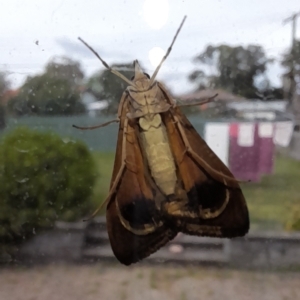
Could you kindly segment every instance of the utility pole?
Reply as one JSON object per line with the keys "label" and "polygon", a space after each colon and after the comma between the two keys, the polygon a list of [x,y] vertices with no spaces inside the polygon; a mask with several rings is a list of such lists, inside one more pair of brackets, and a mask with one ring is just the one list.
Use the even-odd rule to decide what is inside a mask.
{"label": "utility pole", "polygon": [[292,46],[291,50],[292,58],[292,63],[290,72],[289,76],[290,80],[290,86],[288,96],[289,106],[292,107],[293,105],[293,101],[295,101],[296,84],[295,75],[295,68],[294,64],[295,56],[295,51],[296,35],[296,31],[297,19],[300,15],[300,12],[292,14],[290,17],[289,17],[284,20],[283,23],[284,25],[289,22],[292,22]]}

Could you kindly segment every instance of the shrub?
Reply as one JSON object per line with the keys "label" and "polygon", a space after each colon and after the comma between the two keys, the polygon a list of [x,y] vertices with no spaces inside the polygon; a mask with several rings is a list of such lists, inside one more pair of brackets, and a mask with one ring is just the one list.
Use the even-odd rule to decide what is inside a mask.
{"label": "shrub", "polygon": [[53,226],[55,220],[72,221],[81,218],[89,212],[91,208],[90,198],[96,177],[95,165],[92,157],[86,146],[81,142],[67,141],[52,133],[43,133],[21,127],[6,135],[0,145],[0,242],[9,242],[28,237],[40,228],[48,228]]}

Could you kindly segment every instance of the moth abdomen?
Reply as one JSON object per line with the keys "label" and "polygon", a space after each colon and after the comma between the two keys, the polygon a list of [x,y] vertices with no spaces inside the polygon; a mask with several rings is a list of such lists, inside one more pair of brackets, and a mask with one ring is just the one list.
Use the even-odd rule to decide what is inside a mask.
{"label": "moth abdomen", "polygon": [[146,155],[147,161],[150,171],[151,175],[155,182],[158,187],[164,195],[172,195],[175,191],[177,181],[176,168],[173,155],[171,151],[168,138],[164,124],[162,122],[160,114],[156,114],[150,118],[143,118],[145,117],[139,119],[139,124],[142,129],[140,133],[141,139],[141,145]]}

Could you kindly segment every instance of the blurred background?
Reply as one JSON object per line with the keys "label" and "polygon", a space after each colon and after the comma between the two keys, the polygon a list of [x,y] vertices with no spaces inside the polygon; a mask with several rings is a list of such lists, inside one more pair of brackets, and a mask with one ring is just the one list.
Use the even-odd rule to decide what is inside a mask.
{"label": "blurred background", "polygon": [[[29,1],[12,0],[2,4],[0,12],[0,290],[0,299],[93,299],[198,299],[202,297],[232,299],[296,299],[300,292],[300,189],[300,1],[239,1],[235,0],[187,1],[149,0],[115,1],[79,1],[61,0]],[[76,38],[81,37],[93,47],[107,63],[130,79],[133,73],[133,61],[137,58],[145,71],[151,75],[167,50],[185,14],[187,19],[168,58],[164,63],[157,77],[179,103],[193,103],[218,94],[215,101],[206,105],[190,107],[184,110],[196,129],[237,178],[251,182],[241,184],[250,210],[251,228],[249,235],[244,239],[224,240],[178,236],[174,241],[144,263],[131,267],[123,267],[113,259],[105,229],[105,219],[101,216],[90,222],[82,223],[82,219],[91,214],[107,197],[114,158],[118,126],[113,124],[95,131],[82,131],[72,128],[73,124],[84,126],[96,125],[114,119],[122,93],[127,84],[105,69],[99,59]]]}

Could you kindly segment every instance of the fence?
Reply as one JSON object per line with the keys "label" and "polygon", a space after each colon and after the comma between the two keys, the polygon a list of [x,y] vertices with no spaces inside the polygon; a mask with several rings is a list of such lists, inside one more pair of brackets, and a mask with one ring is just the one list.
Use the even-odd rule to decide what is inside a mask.
{"label": "fence", "polygon": [[[112,124],[107,126],[107,127],[90,131],[91,130],[84,131],[76,129],[72,127],[73,124],[81,126],[89,126],[104,123],[116,117],[113,116],[92,118],[86,115],[80,116],[66,116],[44,117],[36,117],[36,116],[16,118],[8,118],[6,128],[0,132],[0,138],[8,132],[19,126],[27,126],[31,128],[43,131],[53,131],[60,135],[67,140],[70,139],[76,139],[85,142],[91,150],[106,152],[110,152],[115,151],[116,142],[117,138],[118,124]],[[204,123],[198,116],[191,116],[190,119],[197,131],[201,134],[203,133]]]}

